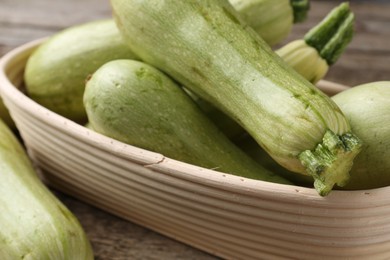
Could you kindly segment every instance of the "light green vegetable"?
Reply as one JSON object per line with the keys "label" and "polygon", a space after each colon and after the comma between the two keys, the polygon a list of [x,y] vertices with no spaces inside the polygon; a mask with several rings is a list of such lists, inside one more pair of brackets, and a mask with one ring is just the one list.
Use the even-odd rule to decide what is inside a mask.
{"label": "light green vegetable", "polygon": [[355,159],[351,172],[351,178],[347,185],[342,188],[347,189],[368,189],[382,187],[390,185],[390,81],[382,81],[369,83],[357,86],[342,92],[336,95],[332,98],[340,107],[348,119],[354,132],[362,139],[363,143],[362,151]]}
{"label": "light green vegetable", "polygon": [[[66,29],[49,38],[30,58],[26,67],[25,80],[27,92],[31,98],[47,108],[63,116],[80,123],[85,123],[86,119],[85,109],[82,105],[82,97],[86,78],[102,65],[110,60],[119,59],[139,59],[123,43],[117,29],[112,20],[103,20],[74,26]],[[287,0],[280,1],[260,0],[239,1],[235,4],[237,8],[241,7],[243,16],[247,17],[249,23],[257,28],[259,32],[272,44],[277,42],[289,32],[292,25],[291,18],[293,14],[292,4]],[[302,8],[297,8],[297,12],[304,18],[306,4],[302,4]],[[248,11],[253,13],[248,17]],[[248,9],[249,5],[255,8]]]}
{"label": "light green vegetable", "polygon": [[97,70],[87,83],[84,98],[84,102],[88,116],[90,127],[95,131],[123,142],[142,148],[161,153],[165,156],[185,162],[219,171],[257,179],[281,183],[290,183],[282,178],[262,168],[229,141],[203,114],[195,104],[178,85],[160,71],[146,64],[130,60],[118,60],[107,63]]}
{"label": "light green vegetable", "polygon": [[80,224],[73,214],[48,190],[37,176],[23,148],[4,123],[0,121],[0,227],[0,259],[5,260],[23,259],[36,260],[55,260],[93,259],[92,249]]}
{"label": "light green vegetable", "polygon": [[77,122],[82,123],[86,122],[86,115],[82,100],[85,84],[87,77],[103,64],[111,60],[122,58],[128,58],[135,59],[136,57],[124,44],[115,25],[112,20],[103,20],[74,26],[66,29],[58,33],[51,37],[36,50],[30,57],[26,66],[25,78],[26,88],[29,96],[40,104],[57,113]]}
{"label": "light green vegetable", "polygon": [[310,5],[308,0],[251,0],[228,0],[240,15],[240,17],[258,33],[268,44],[273,45],[279,43],[289,35],[293,26],[294,22],[302,22],[306,18]]}
{"label": "light green vegetable", "polygon": [[202,98],[210,102],[237,122],[280,164],[292,171],[313,176],[316,189],[322,195],[328,194],[336,183],[342,186],[347,182],[353,160],[360,150],[360,141],[351,131],[348,121],[333,101],[284,63],[252,29],[241,23],[237,12],[225,1],[200,0],[196,1],[118,0],[110,0],[118,27],[126,42],[139,57],[163,71]]}
{"label": "light green vegetable", "polygon": [[[305,39],[294,40],[281,48],[275,51],[285,62],[306,79],[313,83],[316,83],[325,76],[330,65],[333,64],[345,49],[351,40],[354,20],[354,15],[350,10],[348,4],[344,3],[336,7],[326,16],[322,22],[309,31]],[[189,93],[211,120],[232,140],[236,140],[244,136],[246,131],[225,114],[217,109],[213,105],[191,93]],[[340,44],[332,44],[333,50],[329,52],[337,56],[330,55],[321,57],[320,52],[305,42],[313,42],[312,37],[316,38],[320,37],[324,41],[322,46],[325,46],[329,43],[336,42]],[[328,30],[330,25],[333,30]],[[261,150],[260,154],[264,154]],[[325,60],[326,57],[329,61]]]}
{"label": "light green vegetable", "polygon": [[[85,123],[86,117],[85,110],[82,104],[82,97],[86,78],[102,65],[108,61],[116,59],[138,59],[122,41],[116,26],[112,20],[102,20],[74,26],[66,29],[49,38],[30,58],[26,67],[25,79],[27,91],[30,97],[42,105],[55,112],[79,123]],[[300,2],[295,0],[291,3],[287,0],[280,1],[256,0],[236,1],[232,0],[233,4],[242,9],[242,15],[246,17],[250,25],[256,26],[258,32],[271,44],[281,40],[291,28],[294,2]],[[304,17],[306,13],[305,8],[309,3],[298,5],[296,12],[300,17]]]}
{"label": "light green vegetable", "polygon": [[316,83],[325,76],[328,71],[329,66],[325,60],[321,57],[316,49],[308,45],[303,39],[302,39],[292,41],[276,51],[277,54],[288,64],[301,75],[312,83]]}
{"label": "light green vegetable", "polygon": [[[339,57],[344,51],[353,36],[354,15],[349,8],[348,3],[342,3],[331,11],[321,22],[307,33],[303,39],[293,41],[275,51],[281,58],[297,72],[311,82],[315,83],[324,77],[329,67],[334,64]],[[312,182],[312,178],[308,176],[298,176],[281,167],[260,147],[255,142],[250,136],[243,134],[243,131],[231,126],[236,125],[231,121],[229,126],[226,118],[219,122],[216,116],[215,124],[223,126],[231,137],[240,136],[242,137],[240,141],[241,148],[253,158],[267,168],[280,174],[300,185],[307,185]],[[316,42],[317,49],[310,45],[312,42]],[[328,51],[321,51],[326,49]],[[230,133],[236,134],[234,136]]]}

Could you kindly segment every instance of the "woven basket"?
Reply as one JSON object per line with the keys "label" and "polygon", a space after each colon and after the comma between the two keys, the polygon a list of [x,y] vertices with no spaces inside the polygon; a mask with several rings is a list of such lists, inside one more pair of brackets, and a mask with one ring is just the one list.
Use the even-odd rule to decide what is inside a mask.
{"label": "woven basket", "polygon": [[[31,53],[42,41],[38,40],[20,47],[8,53],[0,60],[0,93],[18,128],[33,161],[40,170],[46,182],[51,186],[99,208],[215,255],[230,259],[284,259],[288,258],[303,259],[390,259],[390,187],[363,191],[333,191],[328,197],[320,197],[314,189],[258,181],[209,170],[167,158],[162,155],[122,143],[94,132],[52,112],[34,102],[19,89],[23,82],[23,72],[26,61]],[[335,93],[346,88],[341,85],[322,81],[319,86],[328,93]]]}

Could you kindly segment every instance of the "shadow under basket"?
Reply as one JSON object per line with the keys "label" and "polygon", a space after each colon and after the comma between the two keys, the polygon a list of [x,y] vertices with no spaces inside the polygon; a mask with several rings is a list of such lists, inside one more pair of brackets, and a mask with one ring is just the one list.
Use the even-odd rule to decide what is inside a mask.
{"label": "shadow under basket", "polygon": [[[252,180],[199,167],[167,158],[162,155],[122,143],[94,132],[50,111],[36,103],[19,90],[23,82],[23,70],[29,55],[43,40],[38,40],[17,48],[5,55],[0,62],[0,94],[18,128],[31,158],[42,174],[46,183],[54,188],[113,214],[220,257],[233,259],[390,259],[390,187],[360,191],[333,191],[326,197],[320,197],[314,189]],[[343,89],[341,85],[321,82],[323,88],[334,93]]]}

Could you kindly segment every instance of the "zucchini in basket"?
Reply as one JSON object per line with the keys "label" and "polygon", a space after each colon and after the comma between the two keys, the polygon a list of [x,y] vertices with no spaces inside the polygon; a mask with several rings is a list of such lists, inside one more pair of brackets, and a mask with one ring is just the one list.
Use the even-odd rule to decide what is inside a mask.
{"label": "zucchini in basket", "polygon": [[[113,20],[100,20],[70,27],[55,34],[39,47],[37,51],[30,57],[26,67],[25,80],[27,91],[30,97],[42,105],[55,112],[76,122],[84,123],[86,119],[85,109],[82,104],[82,96],[84,91],[85,79],[99,67],[108,61],[116,59],[138,59],[123,42]],[[232,0],[232,4],[236,6],[249,24],[254,26],[261,35],[271,44],[278,42],[287,35],[292,26],[292,15],[297,14],[302,20],[307,11],[308,0],[293,0],[290,4],[290,0],[277,1],[271,0],[254,0],[238,1]]]}
{"label": "zucchini in basket", "polygon": [[342,189],[367,189],[390,186],[390,81],[381,81],[368,83],[351,88],[340,93],[332,97],[342,110],[350,122],[351,126],[355,133],[359,135],[363,142],[362,150],[355,160],[351,172],[351,177],[350,182]]}
{"label": "zucchini in basket", "polygon": [[[344,51],[353,36],[354,15],[350,9],[348,3],[342,3],[331,11],[322,21],[308,32],[303,39],[292,41],[275,52],[290,66],[302,76],[314,84],[324,77],[328,70],[329,66],[335,63],[340,56]],[[198,97],[193,93],[187,90],[200,107],[206,114],[228,137],[234,141],[241,138],[245,135],[245,131],[233,120],[220,111],[214,106],[203,99]],[[261,154],[267,154],[262,152]]]}
{"label": "zucchini in basket", "polygon": [[[326,73],[330,65],[334,64],[344,51],[353,36],[354,14],[350,9],[348,3],[343,3],[332,9],[329,13],[319,24],[314,27],[305,35],[304,39],[292,41],[275,52],[296,71],[312,83],[318,82]],[[256,143],[250,136],[246,135],[244,131],[239,129],[233,122],[229,121],[220,112],[218,118],[215,117],[218,113],[207,106],[208,110],[213,112],[214,121],[218,126],[227,127],[236,131],[226,130],[240,137],[239,145],[245,152],[268,169],[275,171],[289,179],[302,185],[306,185],[312,182],[312,178],[308,176],[294,174],[282,168],[262,149]],[[222,118],[225,120],[218,121]]]}
{"label": "zucchini in basket", "polygon": [[145,61],[163,71],[198,95],[214,105],[235,120],[280,164],[292,171],[313,176],[315,189],[322,195],[328,194],[336,183],[341,186],[347,184],[354,157],[360,152],[361,142],[352,132],[348,121],[334,102],[283,62],[250,26],[241,23],[237,13],[227,1],[219,0],[158,1],[154,0],[110,0],[119,30],[132,51]]}
{"label": "zucchini in basket", "polygon": [[233,144],[208,120],[191,99],[180,87],[167,76],[151,66],[144,63],[132,60],[115,60],[107,63],[97,70],[87,82],[84,97],[84,103],[89,121],[89,127],[97,132],[128,144],[160,153],[167,157],[222,172],[234,174],[245,177],[281,183],[290,183],[282,178],[264,169],[252,160]]}
{"label": "zucchini in basket", "polygon": [[80,224],[76,218],[44,185],[38,177],[30,161],[20,143],[4,123],[0,121],[0,235],[0,259],[4,260],[25,259],[58,259],[65,260],[84,259],[93,259],[93,253],[89,242]]}
{"label": "zucchini in basket", "polygon": [[120,58],[136,59],[136,56],[124,44],[115,25],[112,20],[99,20],[68,28],[52,36],[40,46],[29,58],[26,66],[25,77],[26,90],[29,96],[34,100],[49,109],[76,122],[83,123],[86,121],[86,115],[82,100],[86,78],[98,68],[108,61]]}
{"label": "zucchini in basket", "polygon": [[249,25],[271,46],[279,43],[289,35],[294,23],[299,23],[306,19],[310,6],[309,0],[233,0],[229,0],[230,4],[236,9],[242,19]]}

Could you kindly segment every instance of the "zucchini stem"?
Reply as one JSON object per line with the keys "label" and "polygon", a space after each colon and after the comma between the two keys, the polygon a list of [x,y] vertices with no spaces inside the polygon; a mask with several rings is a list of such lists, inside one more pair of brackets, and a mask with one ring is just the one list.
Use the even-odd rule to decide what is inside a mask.
{"label": "zucchini stem", "polygon": [[360,139],[351,133],[346,133],[340,136],[329,130],[327,130],[323,138],[322,143],[319,143],[314,150],[306,150],[299,155],[300,160],[307,170],[307,171],[314,179],[314,187],[321,196],[326,196],[332,189],[335,184],[341,187],[345,185],[349,179],[349,172],[352,167],[354,157],[360,152],[362,145]]}
{"label": "zucchini stem", "polygon": [[347,2],[345,2],[335,8],[316,26],[311,29],[304,37],[307,44],[315,48],[319,53],[322,58],[326,60],[329,65],[334,64],[342,53],[353,37],[354,14],[351,11]]}
{"label": "zucchini stem", "polygon": [[293,11],[293,22],[295,23],[299,23],[305,21],[307,17],[308,12],[310,9],[310,4],[309,0],[290,0],[290,3],[292,7]]}

